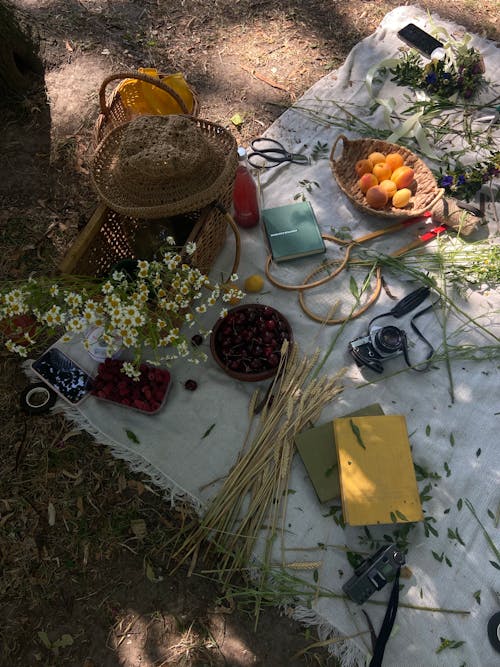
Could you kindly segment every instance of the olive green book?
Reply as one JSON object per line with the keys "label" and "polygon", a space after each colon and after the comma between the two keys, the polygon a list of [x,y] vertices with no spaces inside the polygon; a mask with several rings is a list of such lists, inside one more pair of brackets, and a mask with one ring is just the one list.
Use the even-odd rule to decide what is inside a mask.
{"label": "olive green book", "polygon": [[[319,500],[323,503],[340,497],[340,486],[337,455],[332,420],[319,426],[303,431],[295,436],[295,443],[315,490]],[[350,414],[346,417],[364,415],[385,415],[379,404],[372,404]]]}
{"label": "olive green book", "polygon": [[310,203],[306,201],[277,207],[264,209],[262,213],[262,219],[272,257],[276,263],[317,254],[324,253],[326,249],[314,211]]}

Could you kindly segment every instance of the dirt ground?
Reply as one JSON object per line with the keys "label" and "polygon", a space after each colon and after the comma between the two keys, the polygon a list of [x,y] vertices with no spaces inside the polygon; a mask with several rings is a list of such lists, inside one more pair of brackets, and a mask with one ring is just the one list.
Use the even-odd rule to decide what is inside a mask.
{"label": "dirt ground", "polygon": [[[216,584],[196,573],[188,578],[185,568],[171,576],[170,552],[179,528],[189,515],[189,509],[167,505],[159,490],[57,416],[28,418],[19,408],[19,391],[27,384],[18,360],[0,351],[0,420],[2,455],[0,463],[0,548],[2,613],[0,627],[0,667],[47,665],[149,667],[165,665],[288,666],[329,664],[325,648],[309,648],[318,638],[274,609],[265,610],[255,631],[253,616],[223,598]],[[260,134],[319,78],[340,66],[354,44],[374,31],[387,11],[403,3],[381,0],[160,0],[15,0],[13,4],[38,36],[45,71],[22,100],[1,106],[0,215],[0,271],[2,280],[54,269],[96,207],[96,198],[89,185],[88,160],[92,150],[93,127],[99,112],[98,90],[105,76],[150,65],[165,73],[180,71],[197,92],[201,116],[227,127],[243,145]],[[497,0],[432,1],[414,3],[492,39],[499,38],[499,8]],[[236,113],[244,120],[238,128],[230,120]]]}

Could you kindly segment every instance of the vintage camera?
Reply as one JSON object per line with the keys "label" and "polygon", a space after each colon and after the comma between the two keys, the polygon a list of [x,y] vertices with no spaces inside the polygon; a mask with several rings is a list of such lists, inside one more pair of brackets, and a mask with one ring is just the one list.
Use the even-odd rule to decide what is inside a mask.
{"label": "vintage camera", "polygon": [[342,589],[352,600],[358,604],[363,604],[374,592],[382,589],[386,583],[392,580],[396,577],[398,571],[405,562],[404,554],[393,544],[380,548],[374,555],[362,562],[360,566],[356,568],[354,574],[344,585]]}
{"label": "vintage camera", "polygon": [[356,363],[359,367],[366,366],[379,373],[383,373],[383,368],[382,361],[399,355],[407,353],[407,339],[404,331],[392,325],[387,326],[375,326],[371,327],[366,335],[349,343],[348,348]]}

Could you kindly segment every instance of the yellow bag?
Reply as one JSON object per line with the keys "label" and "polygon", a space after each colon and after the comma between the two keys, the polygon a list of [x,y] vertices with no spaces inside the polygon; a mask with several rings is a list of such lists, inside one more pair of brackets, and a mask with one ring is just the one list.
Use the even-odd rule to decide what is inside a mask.
{"label": "yellow bag", "polygon": [[[120,96],[123,106],[129,109],[135,114],[166,115],[184,113],[177,101],[167,92],[149,83],[136,79],[129,78],[122,81],[117,87],[116,91]],[[161,82],[173,89],[180,97],[188,109],[188,113],[192,114],[195,107],[195,99],[192,91],[181,72],[161,77]],[[157,70],[153,68],[139,68],[137,72],[160,80],[160,76]]]}

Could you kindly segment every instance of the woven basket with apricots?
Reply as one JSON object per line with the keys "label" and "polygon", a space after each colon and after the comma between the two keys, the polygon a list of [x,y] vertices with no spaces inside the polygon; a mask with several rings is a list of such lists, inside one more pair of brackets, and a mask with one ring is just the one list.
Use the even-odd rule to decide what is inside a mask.
{"label": "woven basket with apricots", "polygon": [[[380,218],[396,220],[402,218],[420,216],[431,209],[443,196],[444,190],[438,187],[433,174],[424,162],[412,152],[403,146],[376,139],[365,139],[349,140],[343,135],[339,135],[333,145],[330,156],[330,165],[339,187],[354,205],[363,212]],[[340,139],[342,143],[342,154],[335,159],[335,152]]]}

